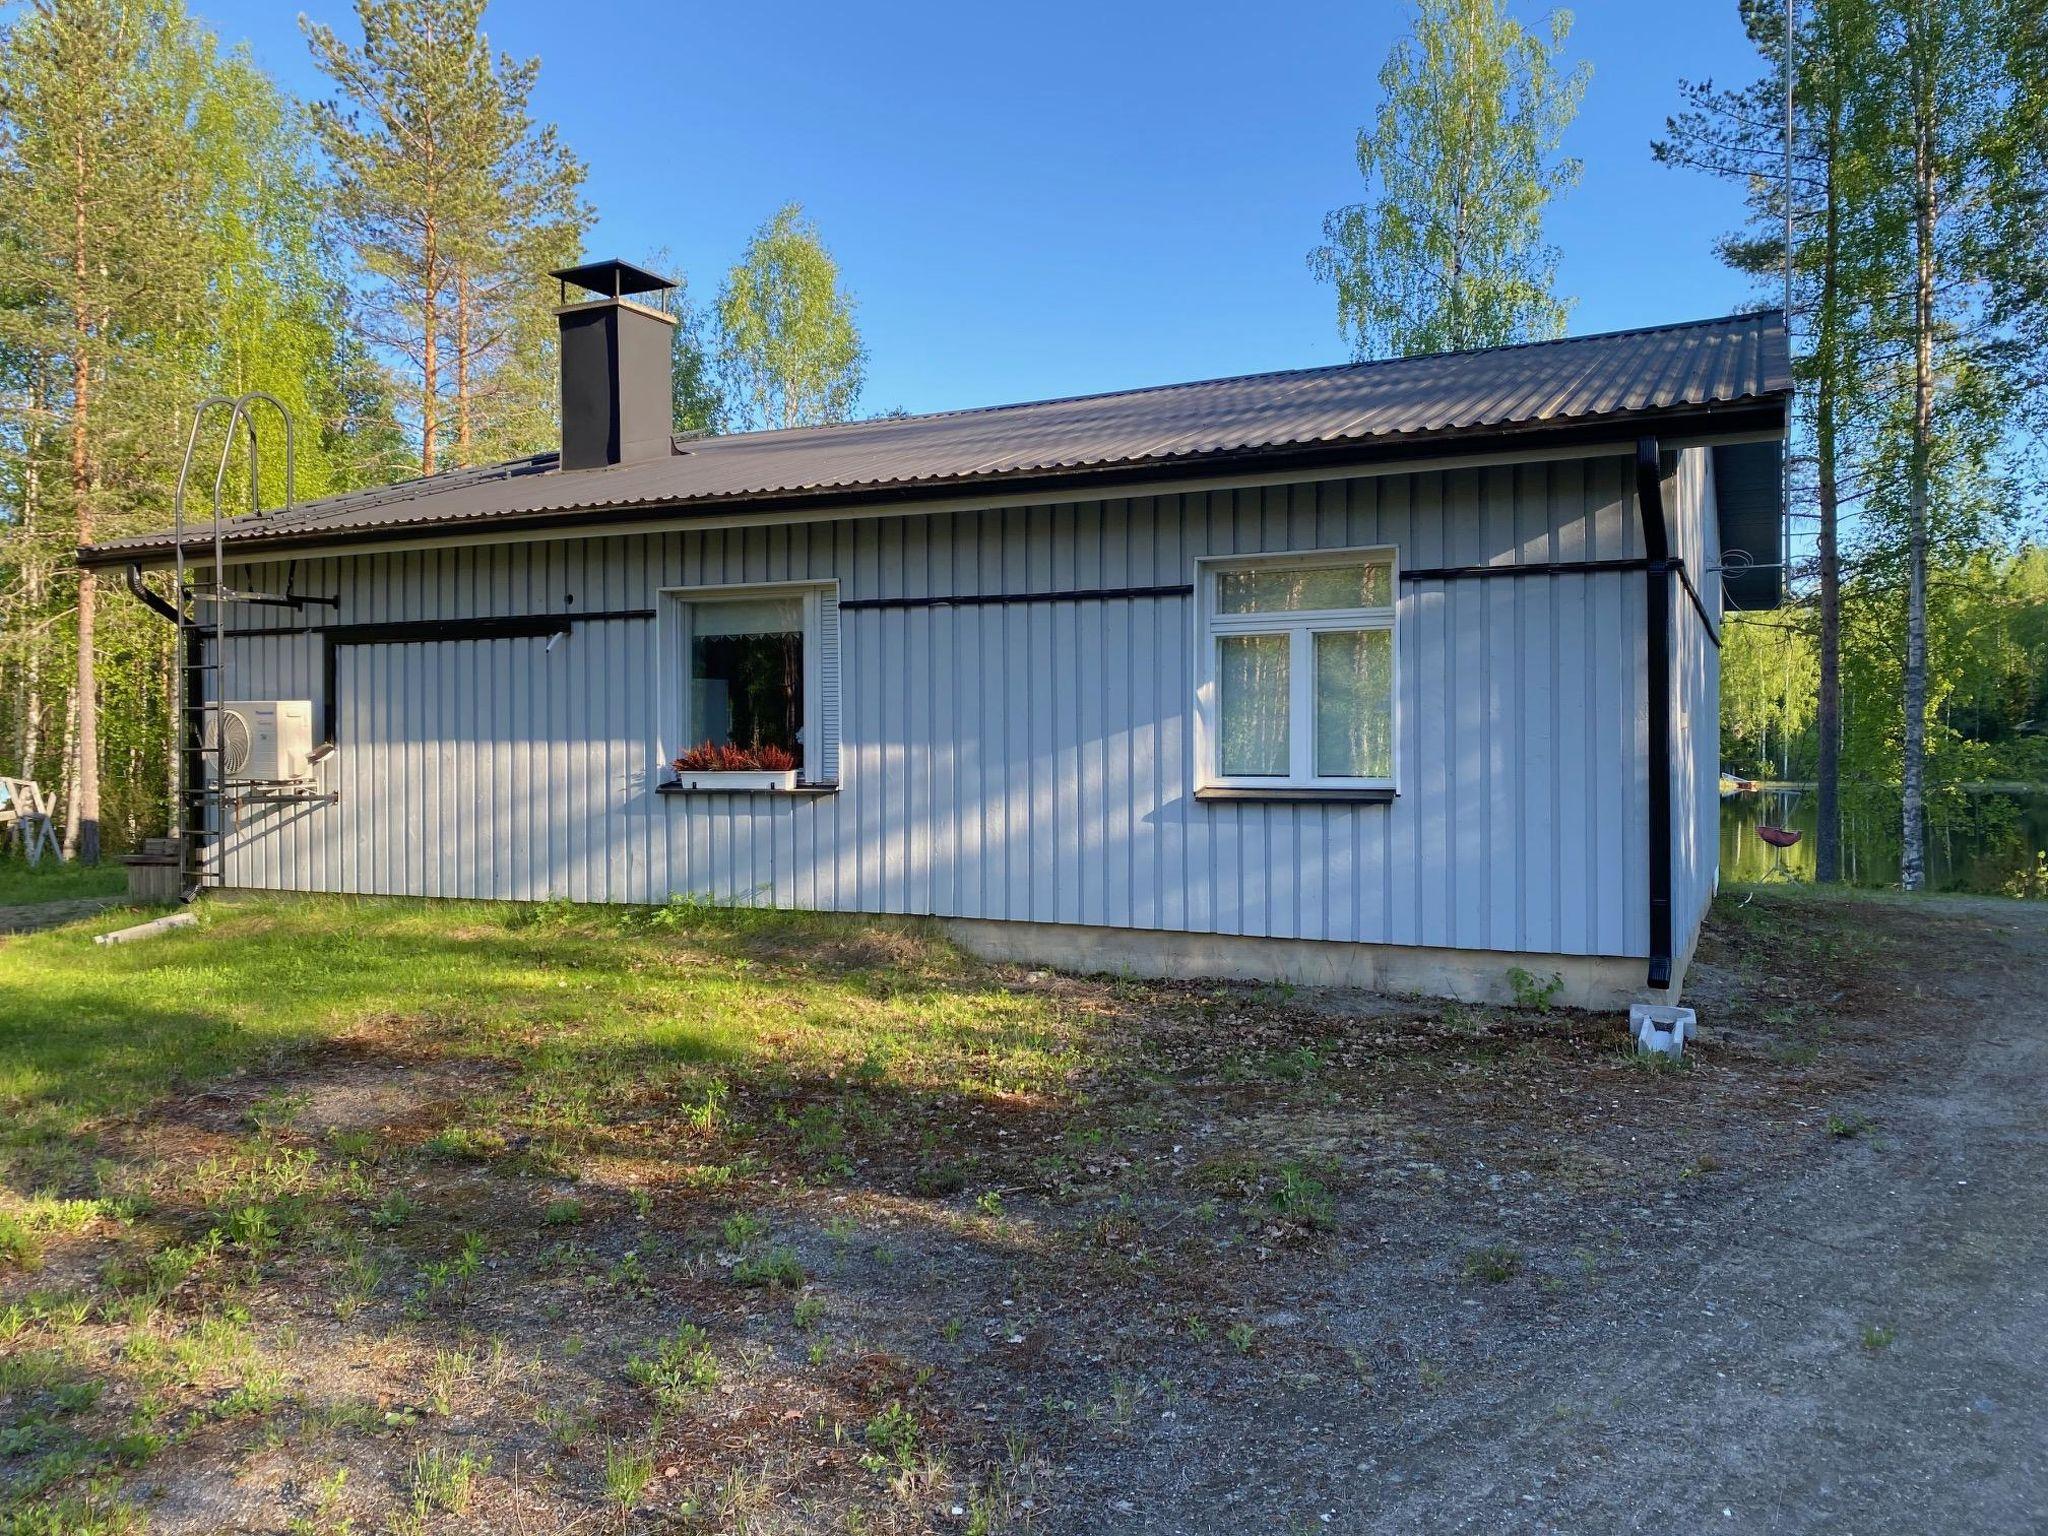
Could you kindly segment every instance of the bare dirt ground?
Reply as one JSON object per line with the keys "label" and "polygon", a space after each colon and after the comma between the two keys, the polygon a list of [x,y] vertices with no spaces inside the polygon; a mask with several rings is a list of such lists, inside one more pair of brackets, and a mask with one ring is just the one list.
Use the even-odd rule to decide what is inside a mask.
{"label": "bare dirt ground", "polygon": [[[151,1239],[101,1223],[49,1241],[37,1274],[0,1278],[0,1307],[16,1306],[13,1357],[53,1361],[0,1378],[0,1492],[79,1436],[147,1422],[152,1436],[94,1486],[50,1478],[72,1521],[16,1529],[314,1532],[503,1531],[1222,1533],[1476,1531],[2048,1531],[2048,908],[2017,903],[1764,895],[1719,906],[1692,980],[1707,1037],[1681,1072],[1639,1063],[1616,1018],[1234,987],[1154,986],[1002,970],[1004,988],[1052,998],[1089,1044],[1060,1093],[905,1093],[880,1068],[835,1076],[736,1068],[698,1098],[608,1088],[598,1128],[566,1156],[503,1118],[523,1064],[445,1050],[430,1021],[378,1018],[263,1069],[194,1088],[102,1133],[97,1188],[149,1185]],[[279,1232],[232,1235],[243,1196],[274,1214]],[[182,1255],[209,1219],[232,1234],[185,1269]],[[66,1380],[101,1384],[82,1409],[50,1406]]]}
{"label": "bare dirt ground", "polygon": [[[1713,1170],[1668,1186],[1567,1202],[1500,1194],[1476,1157],[1445,1217],[1471,1240],[1516,1241],[1539,1288],[1460,1288],[1428,1260],[1444,1229],[1388,1234],[1307,1326],[1365,1341],[1388,1359],[1435,1353],[1444,1379],[1418,1385],[1393,1364],[1355,1404],[1282,1384],[1227,1427],[1212,1418],[1194,1435],[1150,1437],[1141,1467],[1100,1468],[1097,1488],[1143,1488],[1128,1516],[1100,1528],[1192,1533],[1261,1527],[1279,1510],[1301,1527],[1371,1531],[2039,1532],[2048,1529],[2048,1220],[2048,910],[1998,902],[1882,903],[1844,904],[1816,926],[1860,932],[1877,950],[1849,966],[1863,982],[1814,1027],[1847,1063],[1811,1097],[1758,1106],[1750,1152],[1737,1125],[1723,1128]],[[1734,964],[1741,938],[1723,921],[1693,999],[1708,1021],[1783,1016],[1786,1002],[1814,988]],[[1697,1170],[1696,1131],[1664,1146],[1647,1116],[1638,1157]],[[1721,1062],[1756,1049],[1742,1027],[1723,1030],[1701,1054]]]}

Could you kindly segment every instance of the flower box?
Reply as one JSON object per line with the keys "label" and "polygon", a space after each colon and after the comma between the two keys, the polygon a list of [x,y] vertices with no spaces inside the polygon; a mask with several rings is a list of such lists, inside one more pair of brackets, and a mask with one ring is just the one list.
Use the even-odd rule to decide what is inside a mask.
{"label": "flower box", "polygon": [[761,770],[679,770],[673,782],[677,787],[688,790],[751,792],[792,792],[797,786],[797,773],[794,769],[783,771]]}
{"label": "flower box", "polygon": [[676,776],[671,787],[682,790],[749,792],[792,792],[797,788],[798,761],[790,751],[771,745],[749,747],[705,741],[684,751],[670,765]]}

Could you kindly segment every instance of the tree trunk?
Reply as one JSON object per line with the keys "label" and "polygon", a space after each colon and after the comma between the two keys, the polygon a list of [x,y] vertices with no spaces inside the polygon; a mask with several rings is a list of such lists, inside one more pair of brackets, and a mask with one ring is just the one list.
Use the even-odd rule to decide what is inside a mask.
{"label": "tree trunk", "polygon": [[422,270],[422,385],[421,402],[422,424],[422,475],[435,474],[438,430],[439,344],[438,330],[440,319],[437,228],[431,217],[425,224]]}
{"label": "tree trunk", "polygon": [[[89,438],[92,334],[87,237],[87,159],[83,131],[75,139],[73,206],[73,404],[71,427],[71,468],[78,544],[88,544],[93,536],[93,492]],[[72,780],[73,815],[67,820],[66,850],[88,865],[100,859],[100,804],[96,689],[95,626],[96,582],[93,570],[80,569],[77,614],[77,723],[75,768]]]}
{"label": "tree trunk", "polygon": [[[38,467],[41,449],[41,430],[32,424],[25,432],[23,487],[19,534],[23,551],[21,612],[25,626],[45,622],[44,607],[47,591],[42,555],[37,547],[41,481]],[[45,707],[43,692],[44,645],[39,637],[28,644],[24,666],[24,699],[20,724],[18,756],[22,776],[37,778],[37,763],[42,747]],[[46,397],[39,368],[36,393],[30,412],[38,410]]]}
{"label": "tree trunk", "polygon": [[1841,879],[1840,859],[1841,649],[1841,603],[1838,534],[1839,488],[1832,385],[1824,382],[1816,416],[1818,472],[1819,660],[1817,719],[1818,728],[1816,879],[1831,883]]}
{"label": "tree trunk", "polygon": [[1926,38],[1910,39],[1914,122],[1914,384],[1909,507],[1908,591],[1903,723],[1901,885],[1907,892],[1924,889],[1924,788],[1927,681],[1927,618],[1926,595],[1932,435],[1934,236],[1936,208],[1934,149]]}
{"label": "tree trunk", "polygon": [[1838,160],[1842,129],[1839,105],[1831,111],[1825,155],[1825,193],[1818,316],[1815,432],[1818,484],[1819,645],[1816,879],[1830,883],[1840,880],[1841,621],[1837,411],[1841,372],[1841,253]]}
{"label": "tree trunk", "polygon": [[471,361],[473,296],[468,268],[465,264],[457,267],[455,276],[456,304],[456,362],[457,464],[465,468],[472,463]]}
{"label": "tree trunk", "polygon": [[75,856],[77,845],[76,833],[80,820],[80,800],[78,778],[75,768],[75,753],[78,721],[77,694],[75,689],[66,697],[65,726],[59,759],[63,767],[63,788],[65,831],[62,848],[67,859]]}

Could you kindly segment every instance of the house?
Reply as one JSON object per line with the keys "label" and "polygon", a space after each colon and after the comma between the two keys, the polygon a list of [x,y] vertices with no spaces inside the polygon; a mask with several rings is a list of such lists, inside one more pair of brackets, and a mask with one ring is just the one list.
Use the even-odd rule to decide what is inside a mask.
{"label": "house", "polygon": [[[227,700],[301,701],[317,760],[225,786],[218,827],[224,883],[266,889],[652,904],[676,894],[789,908],[935,915],[980,953],[1090,969],[1343,983],[1478,998],[1503,996],[1518,966],[1586,1005],[1675,996],[1716,880],[1718,634],[1724,609],[1775,603],[1782,516],[1778,474],[1791,380],[1782,315],[1766,312],[1483,351],[1307,369],[928,416],[710,438],[670,436],[669,318],[638,300],[663,280],[617,262],[557,274],[591,296],[561,307],[561,450],[231,520],[219,531],[228,585],[272,595],[190,631],[197,683]],[[81,550],[169,613],[145,573],[167,567],[174,540],[159,533]],[[211,525],[189,540],[192,559],[211,560]]]}

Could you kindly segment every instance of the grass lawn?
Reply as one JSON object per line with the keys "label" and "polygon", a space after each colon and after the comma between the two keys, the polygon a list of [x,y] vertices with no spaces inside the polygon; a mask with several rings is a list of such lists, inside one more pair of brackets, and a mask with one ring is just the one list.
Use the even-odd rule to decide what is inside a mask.
{"label": "grass lawn", "polygon": [[47,857],[32,867],[20,858],[0,856],[0,907],[118,895],[126,889],[126,870],[110,860],[95,866],[58,862]]}
{"label": "grass lawn", "polygon": [[[1251,988],[1086,980],[968,961],[920,925],[678,907],[650,911],[327,899],[208,905],[200,930],[99,950],[86,924],[0,943],[0,1531],[1077,1531],[1176,1434],[1285,1388],[1352,1412],[1417,1412],[1485,1358],[1475,1306],[1514,1322],[1562,1303],[1626,1304],[1598,1281],[1628,1210],[1701,1194],[1730,1167],[1750,1178],[1826,1144],[1809,1111],[1835,1087],[1835,1026],[1798,963],[1875,953],[1869,926],[1783,904],[1723,912],[1727,965],[1777,964],[1791,979],[1695,1069],[1644,1071],[1613,1018]],[[1350,1323],[1367,1302],[1401,1307],[1399,1327]]]}

